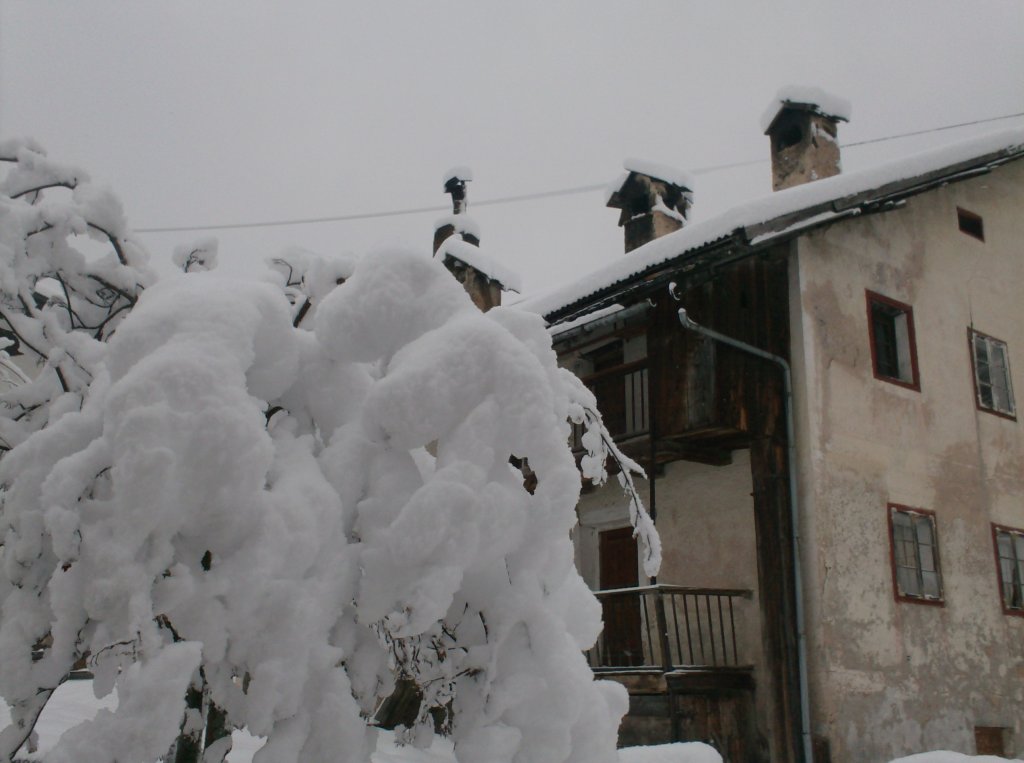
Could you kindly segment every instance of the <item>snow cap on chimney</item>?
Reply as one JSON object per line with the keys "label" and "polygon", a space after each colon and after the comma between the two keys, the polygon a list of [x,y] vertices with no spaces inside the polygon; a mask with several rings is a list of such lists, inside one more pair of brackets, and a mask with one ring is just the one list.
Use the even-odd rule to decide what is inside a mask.
{"label": "snow cap on chimney", "polygon": [[464,212],[466,207],[466,183],[473,180],[472,171],[467,167],[460,166],[452,168],[445,173],[443,179],[444,192],[452,195],[453,214],[460,214]]}
{"label": "snow cap on chimney", "polygon": [[693,181],[689,175],[673,168],[629,157],[624,163],[625,172],[607,190],[606,205],[610,208],[621,209],[619,225],[624,228],[625,251],[628,252],[654,239],[680,229],[686,222],[693,199]]}
{"label": "snow cap on chimney", "polygon": [[851,107],[849,102],[815,87],[787,86],[779,91],[761,118],[761,128],[770,137],[773,180],[773,190],[779,190],[837,174],[841,171],[839,146],[837,139],[838,122],[850,120]]}

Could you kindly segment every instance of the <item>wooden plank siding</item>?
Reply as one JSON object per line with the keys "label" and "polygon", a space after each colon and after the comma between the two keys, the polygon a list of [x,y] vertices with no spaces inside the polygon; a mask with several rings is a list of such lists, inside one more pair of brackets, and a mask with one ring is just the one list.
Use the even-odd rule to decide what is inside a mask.
{"label": "wooden plank siding", "polygon": [[682,439],[733,442],[740,446],[753,436],[773,435],[779,426],[784,432],[784,420],[780,416],[782,382],[777,368],[743,352],[681,329],[677,316],[678,309],[683,306],[694,321],[739,340],[787,358],[789,339],[786,260],[783,256],[749,258],[729,265],[697,285],[677,287],[678,302],[663,294],[658,297],[649,329],[650,374],[656,379],[654,402],[660,437]]}
{"label": "wooden plank siding", "polygon": [[711,273],[703,270],[677,280],[678,302],[664,295],[657,299],[649,328],[649,366],[653,389],[652,409],[659,439],[699,449],[748,447],[751,457],[759,587],[766,681],[760,688],[770,699],[769,733],[772,738],[773,760],[798,762],[802,757],[799,733],[799,693],[792,528],[789,509],[789,490],[783,377],[780,366],[682,329],[676,313],[682,306],[697,323],[786,359],[790,357],[788,247],[784,246],[768,253],[734,262]]}
{"label": "wooden plank siding", "polygon": [[[790,355],[788,243],[723,265],[707,265],[673,275],[675,300],[662,285],[634,291],[626,307],[646,299],[653,305],[646,315],[648,387],[650,403],[650,433],[630,441],[623,446],[656,474],[656,464],[682,459],[710,464],[729,464],[732,450],[744,448],[750,451],[764,671],[755,690],[767,698],[767,713],[761,731],[769,736],[772,761],[801,762],[799,694],[792,525],[790,519],[783,375],[779,365],[683,329],[676,314],[681,307],[699,324],[788,360]],[[750,754],[759,744],[752,722],[742,724],[748,759],[763,759],[763,753]],[[646,729],[655,719],[637,716],[625,736]],[[598,401],[607,406],[606,421],[618,415],[619,400]],[[566,353],[572,345],[564,344],[559,349]],[[689,705],[684,715],[696,713]]]}

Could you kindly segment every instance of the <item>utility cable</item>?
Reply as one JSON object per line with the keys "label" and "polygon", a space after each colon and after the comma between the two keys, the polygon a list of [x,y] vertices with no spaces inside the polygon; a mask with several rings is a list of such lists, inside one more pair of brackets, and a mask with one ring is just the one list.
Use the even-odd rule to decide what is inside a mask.
{"label": "utility cable", "polygon": [[[219,230],[289,226],[382,218],[424,213],[443,213],[451,210],[449,205],[434,206],[308,218],[190,226],[174,226],[141,228],[135,229],[134,233],[156,233]],[[493,198],[474,202],[473,207],[487,206],[586,193],[608,188],[607,182],[581,186]],[[1024,116],[1024,111],[1018,113],[960,123],[843,144],[840,148],[850,148],[887,141],[1020,117]],[[690,170],[690,174],[700,174],[758,164],[767,163],[770,159],[754,159],[743,161],[705,166]]]}

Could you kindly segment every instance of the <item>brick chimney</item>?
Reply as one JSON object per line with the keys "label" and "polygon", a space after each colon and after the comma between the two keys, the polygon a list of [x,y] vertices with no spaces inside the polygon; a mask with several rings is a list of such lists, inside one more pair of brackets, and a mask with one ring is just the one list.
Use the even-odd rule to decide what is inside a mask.
{"label": "brick chimney", "polygon": [[692,204],[692,182],[686,174],[675,170],[634,159],[627,159],[624,163],[625,174],[610,188],[607,203],[607,207],[621,210],[618,226],[624,228],[624,248],[627,253],[646,243],[683,227]]}
{"label": "brick chimney", "polygon": [[816,88],[802,87],[788,87],[780,90],[762,117],[762,128],[771,141],[771,151],[773,190],[779,190],[839,174],[841,170],[839,145],[837,138],[838,122],[850,120],[850,103]]}
{"label": "brick chimney", "polygon": [[521,291],[517,274],[502,267],[482,252],[479,247],[480,242],[479,229],[473,220],[465,212],[468,206],[466,184],[472,180],[472,172],[467,168],[461,167],[450,170],[444,177],[444,191],[452,196],[453,213],[436,222],[433,243],[434,256],[442,258],[445,266],[463,286],[476,306],[484,312],[501,304],[501,293],[508,290]]}

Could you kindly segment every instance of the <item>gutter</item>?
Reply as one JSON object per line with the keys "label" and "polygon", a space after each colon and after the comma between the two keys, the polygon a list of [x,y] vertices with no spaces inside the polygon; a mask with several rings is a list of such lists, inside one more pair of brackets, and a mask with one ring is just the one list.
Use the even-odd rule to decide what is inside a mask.
{"label": "gutter", "polygon": [[803,587],[800,557],[800,534],[798,492],[797,485],[792,382],[790,365],[784,358],[697,324],[688,317],[685,309],[680,309],[678,313],[680,322],[684,329],[690,330],[748,353],[777,364],[782,368],[784,381],[784,404],[786,415],[787,457],[789,488],[789,504],[792,529],[792,540],[795,598],[795,612],[797,632],[798,670],[802,748],[805,763],[813,763],[813,755],[810,725],[805,616],[803,602]]}

